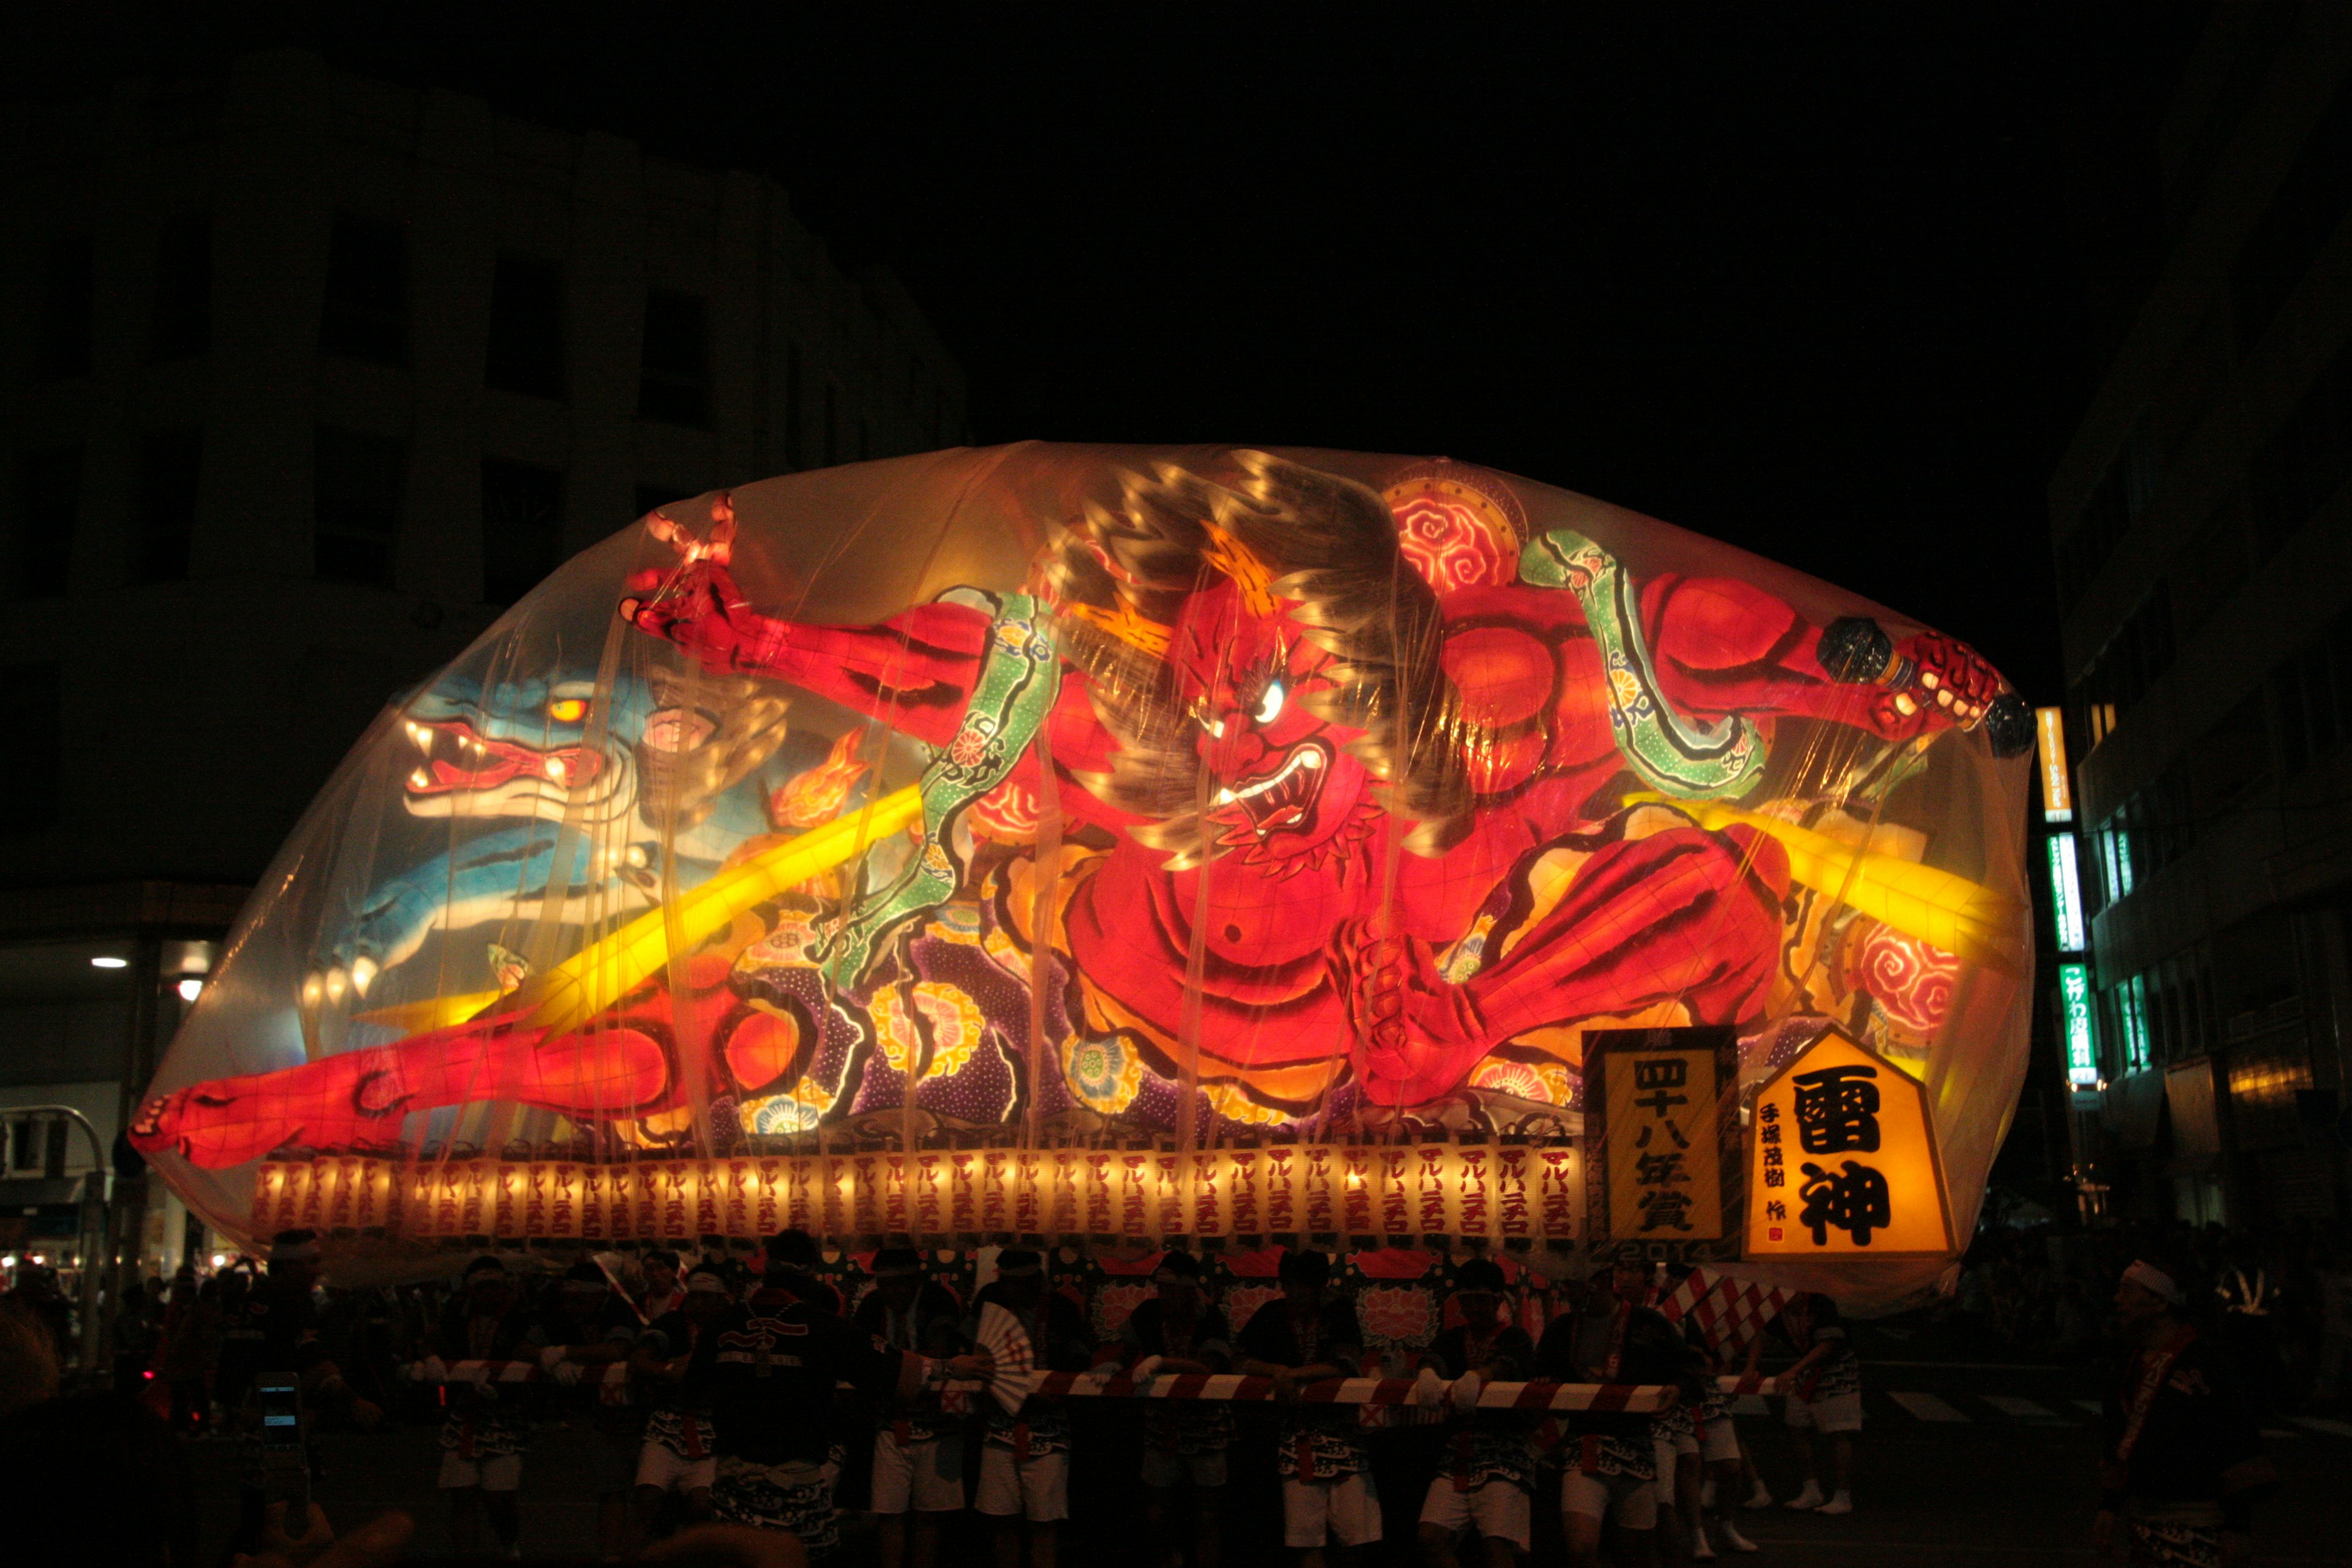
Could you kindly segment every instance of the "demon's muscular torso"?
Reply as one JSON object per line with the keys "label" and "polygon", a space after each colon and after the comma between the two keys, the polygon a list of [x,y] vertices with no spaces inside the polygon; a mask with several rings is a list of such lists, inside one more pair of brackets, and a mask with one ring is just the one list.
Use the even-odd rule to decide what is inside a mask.
{"label": "demon's muscular torso", "polygon": [[[1522,584],[1467,586],[1445,597],[1439,658],[1453,691],[1475,805],[1460,840],[1435,856],[1404,852],[1394,837],[1415,825],[1373,805],[1373,781],[1349,745],[1360,735],[1317,716],[1333,663],[1272,596],[1244,577],[1192,595],[1167,647],[1173,701],[1192,718],[1211,856],[1192,866],[1130,836],[1140,823],[1093,790],[1118,747],[1084,671],[1069,667],[1042,738],[1064,817],[1110,831],[1117,844],[1069,888],[1059,932],[1097,1026],[1130,1027],[1166,1052],[1181,1034],[1195,939],[1201,947],[1199,1034],[1202,1077],[1237,1074],[1275,1102],[1308,1102],[1351,1060],[1374,1104],[1417,1104],[1455,1087],[1488,1050],[1535,1028],[1674,1009],[1695,1020],[1735,1022],[1748,1016],[1769,973],[1788,874],[1780,847],[1740,827],[1710,834],[1663,810],[1637,822],[1592,797],[1621,771],[1604,655],[1574,594]],[[1640,590],[1640,627],[1664,697],[1695,719],[1810,715],[1900,738],[1936,723],[1974,721],[1992,697],[1998,678],[1958,644],[1924,636],[1902,650],[1907,689],[1838,682],[1822,667],[1819,630],[1760,590],[1735,582],[1663,576]],[[986,612],[937,602],[867,628],[788,625],[752,611],[728,577],[720,559],[695,560],[658,600],[625,602],[624,615],[720,669],[767,674],[841,702],[938,747],[953,738],[989,641]],[[1508,912],[1482,964],[1453,984],[1437,962],[1515,868],[1536,856],[1538,895]],[[1036,789],[1038,750],[1030,749],[1010,782]]]}

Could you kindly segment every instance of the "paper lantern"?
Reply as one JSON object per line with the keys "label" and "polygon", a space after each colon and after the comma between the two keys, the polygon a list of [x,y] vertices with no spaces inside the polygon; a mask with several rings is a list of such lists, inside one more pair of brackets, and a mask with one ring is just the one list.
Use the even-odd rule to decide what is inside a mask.
{"label": "paper lantern", "polygon": [[[162,1068],[132,1136],[199,1210],[240,1235],[299,1215],[383,1238],[754,1235],[788,1222],[845,1237],[1469,1237],[1534,1247],[1585,1236],[1581,1152],[1587,1032],[1700,1025],[1733,1031],[1727,1107],[1833,1025],[1927,1087],[1954,1218],[1966,1227],[2023,1067],[2032,964],[2021,834],[2032,716],[1965,646],[1794,572],[1600,502],[1460,463],[1337,453],[1030,446],[887,461],[780,479],[667,509],[572,561],[371,730],[288,843]],[[1924,1262],[1877,1279],[1883,1294],[1933,1278]]]}

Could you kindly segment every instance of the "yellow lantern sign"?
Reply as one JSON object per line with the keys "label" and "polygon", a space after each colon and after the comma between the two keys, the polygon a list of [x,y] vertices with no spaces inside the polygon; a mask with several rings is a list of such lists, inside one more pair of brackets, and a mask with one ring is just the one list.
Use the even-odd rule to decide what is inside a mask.
{"label": "yellow lantern sign", "polygon": [[1952,1228],[1924,1087],[1902,1070],[1833,1031],[1806,1049],[1759,1089],[1753,1103],[1748,1136],[1749,1177],[1746,1252],[1749,1258],[1945,1255],[1952,1251]]}
{"label": "yellow lantern sign", "polygon": [[1710,1257],[1716,1249],[1704,1244],[1727,1241],[1736,1234],[1737,1202],[1726,1203],[1725,1174],[1737,1173],[1737,1144],[1723,1125],[1722,1091],[1737,1076],[1736,1034],[1727,1027],[1589,1030],[1585,1037],[1588,1085],[1584,1137],[1594,1162],[1589,1194],[1594,1239],[1613,1243],[1669,1244],[1677,1256]]}

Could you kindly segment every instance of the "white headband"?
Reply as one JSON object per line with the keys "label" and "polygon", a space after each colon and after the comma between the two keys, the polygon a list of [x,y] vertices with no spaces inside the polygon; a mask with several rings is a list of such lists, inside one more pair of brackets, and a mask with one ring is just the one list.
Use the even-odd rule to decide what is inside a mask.
{"label": "white headband", "polygon": [[2184,1304],[2185,1294],[2170,1276],[2144,1260],[2136,1260],[2124,1271],[2123,1281],[2138,1286],[2160,1297],[2174,1306]]}
{"label": "white headband", "polygon": [[698,1272],[688,1276],[684,1288],[688,1293],[727,1293],[727,1285],[721,1278],[712,1274]]}

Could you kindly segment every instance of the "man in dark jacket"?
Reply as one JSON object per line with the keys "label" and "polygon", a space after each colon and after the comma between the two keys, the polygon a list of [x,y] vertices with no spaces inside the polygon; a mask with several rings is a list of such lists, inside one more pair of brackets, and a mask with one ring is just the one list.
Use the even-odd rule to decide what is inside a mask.
{"label": "man in dark jacket", "polygon": [[[911,1568],[932,1568],[937,1560],[940,1518],[964,1508],[961,1423],[942,1407],[942,1395],[926,1391],[911,1401],[885,1405],[873,1446],[871,1506],[877,1517],[879,1568],[905,1568],[909,1560],[908,1514],[912,1512]],[[860,1328],[898,1351],[950,1358],[962,1349],[960,1305],[951,1291],[925,1279],[920,1253],[910,1247],[877,1250],[870,1264],[876,1286],[859,1300],[854,1320]],[[960,1407],[965,1396],[952,1395]]]}
{"label": "man in dark jacket", "polygon": [[1347,1552],[1381,1540],[1382,1520],[1367,1445],[1354,1406],[1298,1406],[1298,1390],[1314,1383],[1357,1375],[1363,1341],[1352,1301],[1327,1297],[1330,1261],[1322,1252],[1286,1251],[1278,1268],[1283,1296],[1260,1307],[1243,1328],[1238,1344],[1244,1373],[1275,1377],[1277,1396],[1287,1404],[1278,1440],[1277,1463],[1283,1481],[1286,1543],[1298,1553],[1303,1568],[1320,1568],[1327,1535]]}
{"label": "man in dark jacket", "polygon": [[2170,1568],[2215,1568],[2245,1561],[2250,1552],[2251,1507],[2275,1486],[2275,1472],[2261,1453],[2256,1424],[2225,1361],[2180,1315],[2186,1296],[2173,1274],[2145,1261],[2135,1261],[2125,1272],[2115,1299],[2120,1331],[2132,1352],[2105,1405],[2106,1446],[2094,1545],[2103,1553],[2113,1546],[2120,1520],[2128,1534],[2134,1561]]}
{"label": "man in dark jacket", "polygon": [[1486,1381],[1525,1381],[1534,1363],[1535,1347],[1525,1330],[1508,1321],[1504,1312],[1506,1279],[1499,1265],[1483,1257],[1465,1261],[1456,1272],[1454,1299],[1465,1321],[1439,1334],[1421,1362],[1454,1384],[1455,1425],[1447,1464],[1429,1487],[1420,1518],[1419,1535],[1424,1556],[1436,1568],[1456,1568],[1455,1541],[1465,1531],[1475,1531],[1488,1568],[1507,1568],[1531,1545],[1531,1502],[1538,1466],[1534,1416],[1506,1412],[1474,1413],[1477,1392]]}
{"label": "man in dark jacket", "polygon": [[806,1271],[772,1261],[766,1280],[749,1303],[730,1308],[696,1339],[681,1397],[705,1403],[712,1415],[717,1463],[710,1496],[718,1520],[793,1534],[813,1557],[830,1550],[838,1541],[828,1453],[832,1440],[829,1416],[835,1385],[845,1382],[866,1396],[907,1398],[953,1377],[986,1378],[994,1368],[985,1354],[939,1360],[897,1350],[836,1315],[810,1305]]}
{"label": "man in dark jacket", "polygon": [[[1215,1568],[1221,1557],[1221,1504],[1228,1477],[1227,1455],[1235,1433],[1232,1405],[1223,1400],[1151,1400],[1142,1409],[1144,1452],[1141,1467],[1146,1529],[1171,1563],[1181,1563],[1181,1551],[1171,1532],[1179,1492],[1189,1484],[1192,1493],[1195,1568]],[[1155,1294],[1138,1304],[1118,1330],[1122,1356],[1133,1375],[1223,1373],[1231,1369],[1233,1335],[1223,1310],[1209,1301],[1202,1288],[1201,1259],[1189,1253],[1171,1249],[1161,1258],[1154,1271]]]}
{"label": "man in dark jacket", "polygon": [[[1029,1560],[1034,1568],[1055,1568],[1060,1522],[1068,1517],[1067,1485],[1071,1430],[1067,1410],[1061,1400],[1032,1395],[1015,1415],[991,1402],[974,1500],[976,1510],[992,1520],[997,1563],[1015,1566],[1021,1560],[1019,1534],[1024,1515],[1028,1521]],[[1006,1248],[998,1255],[995,1279],[977,1291],[967,1337],[978,1339],[980,1310],[992,1303],[1014,1314],[1031,1343],[1034,1364],[1040,1370],[1085,1371],[1091,1363],[1093,1340],[1081,1310],[1046,1279],[1042,1255],[1031,1249]]]}
{"label": "man in dark jacket", "polygon": [[[1678,1331],[1656,1310],[1638,1304],[1645,1279],[1639,1266],[1597,1274],[1569,1296],[1570,1309],[1549,1323],[1535,1353],[1538,1378],[1572,1383],[1673,1384],[1684,1377],[1688,1354]],[[1613,1510],[1621,1531],[1645,1539],[1632,1555],[1643,1557],[1656,1520],[1655,1463],[1651,1415],[1583,1413],[1572,1420],[1560,1501],[1568,1558],[1578,1568],[1598,1568],[1603,1521]],[[1625,1289],[1615,1289],[1619,1275],[1625,1276]]]}

